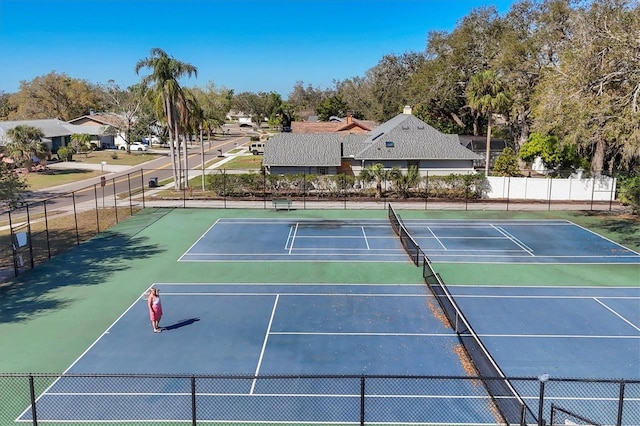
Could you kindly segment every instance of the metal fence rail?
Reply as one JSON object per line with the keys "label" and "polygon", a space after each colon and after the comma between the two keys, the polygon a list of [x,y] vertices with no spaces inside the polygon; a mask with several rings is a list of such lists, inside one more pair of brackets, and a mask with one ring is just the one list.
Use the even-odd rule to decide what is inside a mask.
{"label": "metal fence rail", "polygon": [[[476,425],[521,424],[510,421],[506,422],[496,413],[495,401],[478,382],[505,381],[505,377],[429,376],[376,376],[372,375],[330,376],[239,376],[173,375],[9,374],[1,373],[0,378],[0,425],[51,423],[68,425],[91,424],[167,425],[172,424],[247,424],[258,425],[313,424],[358,425],[375,424]],[[604,380],[512,377],[508,380],[515,385],[527,403],[542,414],[536,423],[526,425],[550,425],[545,419],[564,422],[570,412],[572,419],[591,419],[595,424],[625,426],[640,424],[640,380]]]}

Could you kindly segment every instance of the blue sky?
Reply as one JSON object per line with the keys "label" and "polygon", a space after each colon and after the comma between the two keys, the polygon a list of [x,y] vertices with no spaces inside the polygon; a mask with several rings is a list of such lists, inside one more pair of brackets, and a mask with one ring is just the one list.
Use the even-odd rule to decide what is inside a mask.
{"label": "blue sky", "polygon": [[385,55],[424,51],[429,30],[452,31],[458,21],[475,8],[494,5],[502,16],[515,0],[167,0],[0,0],[0,90],[9,93],[17,91],[20,83],[54,71],[91,82],[106,84],[111,79],[123,88],[141,80],[133,71],[137,61],[148,56],[151,48],[159,47],[175,58],[198,67],[198,77],[182,81],[182,85],[205,87],[210,83],[239,92],[278,92],[286,99],[298,80],[317,88],[332,88],[334,80],[361,77]]}

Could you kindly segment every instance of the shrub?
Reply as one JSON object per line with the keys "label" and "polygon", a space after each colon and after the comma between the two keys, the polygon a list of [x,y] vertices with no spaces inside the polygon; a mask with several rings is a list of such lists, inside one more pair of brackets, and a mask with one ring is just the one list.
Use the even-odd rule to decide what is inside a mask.
{"label": "shrub", "polygon": [[620,181],[619,195],[618,196],[621,204],[631,206],[632,210],[636,214],[640,213],[640,176],[636,176],[634,177],[621,178]]}
{"label": "shrub", "polygon": [[57,153],[58,156],[61,161],[72,161],[72,156],[73,158],[74,150],[71,148],[65,147],[62,147],[58,148]]}

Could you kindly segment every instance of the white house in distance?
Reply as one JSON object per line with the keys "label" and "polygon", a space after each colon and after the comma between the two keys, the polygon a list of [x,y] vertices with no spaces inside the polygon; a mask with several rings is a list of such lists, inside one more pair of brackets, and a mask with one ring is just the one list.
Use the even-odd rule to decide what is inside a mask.
{"label": "white house in distance", "polygon": [[379,163],[389,169],[396,167],[405,172],[411,167],[417,167],[421,175],[475,174],[474,161],[479,161],[481,157],[462,145],[458,135],[442,133],[413,116],[409,107],[405,107],[404,112],[366,133],[361,126],[358,132],[308,133],[296,133],[294,125],[292,133],[281,133],[274,136],[266,143],[263,164],[267,172],[273,174],[338,174],[343,173],[357,175],[366,167]]}

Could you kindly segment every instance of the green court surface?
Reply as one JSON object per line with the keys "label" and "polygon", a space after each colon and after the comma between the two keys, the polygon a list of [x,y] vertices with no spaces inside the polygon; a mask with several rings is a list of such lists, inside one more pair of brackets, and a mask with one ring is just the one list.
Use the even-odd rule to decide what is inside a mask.
{"label": "green court surface", "polygon": [[[0,297],[0,373],[24,373],[28,372],[63,373],[152,283],[346,283],[387,284],[392,283],[423,284],[421,270],[411,263],[347,262],[177,262],[178,258],[220,218],[279,218],[328,220],[343,219],[386,219],[387,210],[309,210],[285,212],[243,209],[146,209],[105,233],[33,270],[22,274]],[[434,266],[448,285],[597,286],[640,286],[640,268],[638,264],[622,265],[567,265],[453,264],[439,263]],[[475,212],[398,210],[403,219],[438,218],[566,219],[600,234],[633,250],[640,251],[640,231],[637,222],[615,217],[600,217],[578,212]]]}
{"label": "green court surface", "polygon": [[[177,261],[220,219],[268,219],[283,219],[305,221],[375,220],[379,223],[387,223],[387,210],[327,210],[275,211],[240,209],[166,209],[143,210],[97,237],[57,257],[33,270],[23,273],[0,292],[0,373],[6,376],[0,382],[0,422],[12,423],[28,403],[29,396],[22,378],[19,386],[5,373],[63,373],[91,347],[141,296],[153,283],[264,283],[287,284],[293,283],[372,284],[409,284],[424,285],[422,271],[409,260],[388,262],[323,261],[249,261],[181,262]],[[434,268],[448,285],[624,287],[640,287],[640,264],[493,264],[435,263]],[[640,252],[640,226],[633,219],[574,212],[481,212],[398,210],[402,219],[554,219],[567,220],[616,242],[636,252]],[[40,381],[35,392],[43,392],[48,382]],[[248,241],[245,253],[251,253],[252,246]]]}

